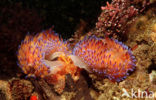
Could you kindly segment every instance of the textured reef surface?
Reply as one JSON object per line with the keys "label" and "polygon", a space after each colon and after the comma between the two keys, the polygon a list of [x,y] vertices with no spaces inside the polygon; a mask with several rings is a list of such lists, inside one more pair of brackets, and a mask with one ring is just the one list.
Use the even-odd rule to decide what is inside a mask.
{"label": "textured reef surface", "polygon": [[[14,20],[21,16],[26,19],[31,16],[33,20],[20,20],[17,23],[13,21],[8,22],[9,28],[4,25],[0,26],[0,33],[16,33],[20,35],[8,34],[15,39],[10,42],[11,45],[15,44],[17,55],[15,52],[16,60],[8,54],[8,58],[2,59],[1,65],[7,61],[9,65],[1,66],[0,83],[0,100],[125,100],[156,99],[156,6],[156,1],[152,0],[113,0],[109,4],[107,1],[106,5],[101,7],[102,12],[99,16],[94,28],[88,28],[86,22],[81,20],[71,38],[64,40],[64,37],[61,37],[51,29],[39,32],[42,28],[40,23],[44,20],[37,16],[39,16],[37,12],[33,11],[34,14],[29,13],[29,9],[22,9],[19,3],[14,9],[21,9],[19,16],[10,17],[10,19]],[[23,35],[19,33],[26,33],[29,30],[38,34]],[[8,9],[4,7],[2,11],[5,16]],[[10,63],[12,58],[15,63],[17,61],[18,66]],[[9,10],[10,15],[14,15],[14,12]],[[16,30],[15,24],[21,28]],[[7,39],[3,42],[8,43]],[[7,37],[5,34],[1,36]],[[25,39],[21,43],[21,39]],[[8,46],[0,46],[6,48]],[[21,26],[19,23],[24,23]],[[3,53],[1,57],[5,56]],[[20,45],[19,48],[16,46]],[[1,19],[6,19],[2,17]]]}

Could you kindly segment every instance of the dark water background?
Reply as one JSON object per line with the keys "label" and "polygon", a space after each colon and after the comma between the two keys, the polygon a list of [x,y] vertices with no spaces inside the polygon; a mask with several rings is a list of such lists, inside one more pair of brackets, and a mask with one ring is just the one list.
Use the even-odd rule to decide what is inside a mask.
{"label": "dark water background", "polygon": [[71,37],[79,26],[81,22],[82,21],[86,23],[87,25],[87,30],[85,31],[89,31],[89,29],[94,28],[98,17],[101,11],[101,5],[105,5],[106,4],[105,0],[1,0],[0,3],[0,79],[5,79],[13,77],[18,75],[17,73],[21,72],[21,70],[17,65],[17,55],[16,53],[21,42],[28,33],[33,35],[45,29],[47,29],[53,26],[54,26],[54,30],[58,33],[65,39],[67,39]]}

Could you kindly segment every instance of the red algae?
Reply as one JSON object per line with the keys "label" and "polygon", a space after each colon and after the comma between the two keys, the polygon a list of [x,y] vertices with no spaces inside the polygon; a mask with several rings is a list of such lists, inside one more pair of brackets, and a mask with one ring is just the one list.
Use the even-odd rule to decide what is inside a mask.
{"label": "red algae", "polygon": [[101,7],[102,11],[101,15],[98,18],[98,22],[96,24],[97,31],[98,33],[102,33],[106,35],[113,36],[111,35],[116,35],[122,37],[126,34],[129,30],[128,30],[131,25],[134,21],[136,16],[140,13],[144,11],[147,6],[151,4],[150,3],[148,0],[111,0],[113,1],[109,4],[107,1],[107,5]]}

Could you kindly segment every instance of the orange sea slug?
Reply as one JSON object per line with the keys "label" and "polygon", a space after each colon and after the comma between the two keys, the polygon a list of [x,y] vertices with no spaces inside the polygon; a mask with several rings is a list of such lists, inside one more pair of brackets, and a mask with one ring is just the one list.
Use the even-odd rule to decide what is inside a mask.
{"label": "orange sea slug", "polygon": [[96,36],[90,36],[92,37],[87,37],[85,38],[75,45],[73,52],[74,55],[79,57],[83,60],[80,61],[84,61],[85,65],[80,67],[84,68],[90,72],[97,73],[98,75],[106,77],[113,81],[115,81],[119,82],[126,78],[129,74],[129,73],[127,72],[132,71],[135,69],[135,63],[134,65],[135,59],[130,50],[127,46],[118,41],[114,39],[105,38],[105,39],[94,37]]}
{"label": "orange sea slug", "polygon": [[26,37],[19,47],[18,53],[17,58],[18,56],[18,64],[21,68],[24,73],[27,74],[28,78],[30,76],[44,78],[50,83],[53,84],[56,89],[57,92],[61,93],[63,90],[65,86],[65,75],[67,74],[71,74],[72,78],[76,81],[77,80],[79,75],[79,71],[78,67],[75,66],[72,61],[68,55],[71,54],[71,51],[70,51],[67,43],[62,40],[59,36],[52,31],[52,29],[51,29],[44,31],[33,37],[29,35],[27,36]]}

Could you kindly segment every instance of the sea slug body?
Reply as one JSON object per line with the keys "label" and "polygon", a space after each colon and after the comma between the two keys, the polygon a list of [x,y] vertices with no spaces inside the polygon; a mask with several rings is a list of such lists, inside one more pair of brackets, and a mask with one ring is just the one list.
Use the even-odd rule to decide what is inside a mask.
{"label": "sea slug body", "polygon": [[67,56],[72,53],[71,52],[69,49],[69,45],[64,41],[51,29],[49,29],[38,34],[33,37],[34,36],[27,35],[26,37],[19,47],[18,53],[17,56],[19,65],[24,73],[27,74],[28,77],[31,76],[43,78],[47,80],[50,83],[54,85],[55,88],[56,86],[56,91],[60,93],[62,92],[65,86],[65,75],[67,74],[71,74],[72,78],[74,78],[76,81],[78,78],[77,73],[78,67],[74,66],[71,59]]}
{"label": "sea slug body", "polygon": [[30,36],[31,35],[26,36],[26,37],[22,43],[21,44],[18,51],[18,58],[20,67],[21,67],[25,74],[28,74],[29,76],[33,75],[43,77],[47,75],[48,73],[48,69],[50,66],[45,63],[45,59],[50,59],[49,56],[49,55],[54,53],[57,52],[64,52],[68,53],[67,45],[62,41],[59,38],[57,34],[56,34],[51,30],[46,30],[48,31],[44,31],[38,34],[34,37]]}
{"label": "sea slug body", "polygon": [[108,78],[113,81],[119,82],[126,78],[129,74],[129,71],[133,71],[135,68],[135,58],[132,54],[130,50],[127,46],[121,43],[114,39],[105,38],[105,39],[95,37],[97,36],[92,36],[90,37],[86,37],[82,40],[76,44],[73,50],[73,55],[75,55],[81,58],[87,66],[85,69],[89,70],[89,71]]}

